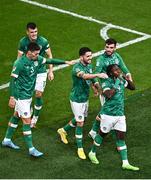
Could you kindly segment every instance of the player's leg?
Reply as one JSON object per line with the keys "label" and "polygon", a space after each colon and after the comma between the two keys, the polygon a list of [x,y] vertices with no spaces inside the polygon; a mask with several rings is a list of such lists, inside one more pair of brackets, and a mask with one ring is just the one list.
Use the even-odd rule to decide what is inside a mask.
{"label": "player's leg", "polygon": [[83,129],[84,121],[79,121],[79,120],[78,118],[77,125],[75,131],[75,135],[76,139],[77,147],[78,148],[77,153],[80,159],[86,159],[86,156],[84,152],[83,145],[83,141],[82,143],[83,139]]}
{"label": "player's leg", "polygon": [[101,123],[100,122],[100,127],[99,134],[98,134],[95,136],[93,144],[90,152],[89,153],[89,159],[90,159],[92,163],[97,164],[99,164],[99,162],[96,156],[96,153],[97,147],[101,145],[104,137],[109,133],[112,127],[112,124],[113,120],[110,116],[106,115],[100,115],[99,113],[98,117],[100,117]]}
{"label": "player's leg", "polygon": [[46,84],[47,73],[40,73],[42,74],[38,74],[37,76],[35,88],[35,99],[34,108],[33,115],[31,123],[31,127],[35,127],[36,124],[38,120],[40,113],[41,110],[43,105],[43,100],[42,98],[43,94]]}
{"label": "player's leg", "polygon": [[93,144],[89,153],[88,156],[92,163],[97,164],[99,164],[99,162],[96,156],[96,152],[97,148],[98,147],[102,144],[103,138],[100,134],[97,134],[94,139]]}
{"label": "player's leg", "polygon": [[67,124],[63,127],[58,129],[57,131],[61,138],[61,140],[64,144],[68,144],[68,141],[66,135],[67,137],[67,132],[71,130],[71,129],[76,127],[76,122],[75,118],[71,118],[73,119]]}
{"label": "player's leg", "polygon": [[76,141],[78,149],[78,151],[77,152],[80,159],[86,159],[86,156],[84,152],[83,145],[83,131],[84,121],[87,117],[88,113],[89,102],[88,101],[84,103],[77,103],[77,109],[76,111],[74,110],[75,117],[77,124],[75,132]]}
{"label": "player's leg", "polygon": [[93,123],[92,127],[89,133],[89,136],[93,139],[94,139],[99,130],[100,126],[100,120],[99,116],[97,116]]}
{"label": "player's leg", "polygon": [[138,171],[140,169],[137,167],[133,166],[129,164],[127,153],[127,147],[125,142],[125,138],[126,126],[125,116],[121,116],[116,124],[114,128],[115,128],[116,132],[117,139],[116,141],[117,149],[119,152],[121,157],[122,163],[122,168],[125,169],[134,171]]}
{"label": "player's leg", "polygon": [[29,150],[29,154],[33,156],[38,157],[43,155],[44,154],[40,152],[35,148],[34,147],[32,141],[32,133],[30,125],[31,125],[31,115],[30,108],[32,100],[33,99],[25,99],[27,100],[22,100],[18,101],[20,102],[20,109],[19,111],[20,115],[23,125],[23,133],[25,142]]}
{"label": "player's leg", "polygon": [[11,141],[13,135],[15,131],[18,126],[18,123],[20,118],[18,117],[18,113],[15,111],[13,116],[11,117],[9,121],[7,130],[5,136],[5,137],[2,142],[2,146],[10,147],[11,148],[15,149],[19,149],[19,146],[16,146],[12,141],[12,139]]}
{"label": "player's leg", "polygon": [[[100,118],[101,117],[97,116],[93,123],[92,127],[88,135],[93,139],[95,138],[96,134],[98,134],[98,132],[100,128]],[[101,94],[99,97],[101,105],[102,107],[105,101],[105,99],[103,95]]]}

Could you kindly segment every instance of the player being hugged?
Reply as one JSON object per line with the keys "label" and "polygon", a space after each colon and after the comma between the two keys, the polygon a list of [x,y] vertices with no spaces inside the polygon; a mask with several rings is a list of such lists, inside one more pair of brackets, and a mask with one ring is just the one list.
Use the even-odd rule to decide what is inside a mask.
{"label": "player being hugged", "polygon": [[93,144],[90,152],[89,153],[89,157],[92,163],[96,164],[100,164],[97,158],[96,157],[96,147],[101,145],[104,137],[113,129],[115,130],[116,134],[117,142],[116,140],[117,150],[119,151],[122,161],[122,169],[137,171],[139,170],[139,168],[131,165],[129,164],[127,154],[127,147],[125,143],[125,139],[124,137],[126,130],[126,121],[124,113],[124,91],[125,87],[131,90],[135,90],[135,86],[134,86],[133,82],[126,77],[122,77],[120,68],[116,64],[112,64],[107,67],[107,73],[109,77],[108,79],[104,79],[104,81],[102,85],[103,94],[105,98],[105,102],[102,107],[101,110],[97,116],[98,117],[96,118],[101,120],[99,133],[95,136]]}

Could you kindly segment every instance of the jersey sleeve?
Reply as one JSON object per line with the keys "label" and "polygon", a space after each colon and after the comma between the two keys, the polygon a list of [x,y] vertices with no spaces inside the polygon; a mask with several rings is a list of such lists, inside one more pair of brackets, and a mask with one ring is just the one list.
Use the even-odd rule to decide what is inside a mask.
{"label": "jersey sleeve", "polygon": [[12,77],[18,78],[19,74],[22,69],[22,66],[20,61],[22,60],[16,60],[14,63],[13,68],[11,74]]}
{"label": "jersey sleeve", "polygon": [[72,71],[73,75],[74,75],[78,77],[79,77],[78,74],[84,74],[85,73],[81,67],[76,65],[72,68],[74,69]]}
{"label": "jersey sleeve", "polygon": [[18,47],[18,51],[25,52],[25,48],[22,38],[19,42]]}
{"label": "jersey sleeve", "polygon": [[111,86],[108,80],[109,79],[104,79],[102,82],[101,86],[104,93],[106,90],[110,90],[111,88]]}
{"label": "jersey sleeve", "polygon": [[123,73],[124,72],[126,74],[130,73],[130,72],[126,66],[122,58],[119,54],[117,54],[119,61],[119,66]]}
{"label": "jersey sleeve", "polygon": [[49,43],[47,39],[45,39],[44,46],[44,51],[46,52],[50,47]]}

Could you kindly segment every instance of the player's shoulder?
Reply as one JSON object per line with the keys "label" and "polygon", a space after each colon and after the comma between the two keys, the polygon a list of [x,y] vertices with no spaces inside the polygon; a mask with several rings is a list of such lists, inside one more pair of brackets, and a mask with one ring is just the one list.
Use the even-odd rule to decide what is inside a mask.
{"label": "player's shoulder", "polygon": [[105,57],[105,53],[101,54],[101,55],[97,57],[96,62],[102,62],[100,63],[104,62]]}
{"label": "player's shoulder", "polygon": [[24,43],[28,41],[28,37],[26,36],[25,36],[21,38],[20,41],[22,43]]}
{"label": "player's shoulder", "polygon": [[83,68],[81,63],[79,62],[73,65],[72,73],[73,72],[77,72],[75,73],[82,71]]}
{"label": "player's shoulder", "polygon": [[37,39],[42,42],[47,43],[48,41],[45,37],[41,36],[38,36]]}
{"label": "player's shoulder", "polygon": [[25,61],[23,56],[21,56],[21,57],[15,60],[14,62],[14,66],[16,66],[20,67],[24,64],[24,60]]}
{"label": "player's shoulder", "polygon": [[119,57],[117,58],[122,58],[120,54],[118,52],[114,52],[114,56]]}

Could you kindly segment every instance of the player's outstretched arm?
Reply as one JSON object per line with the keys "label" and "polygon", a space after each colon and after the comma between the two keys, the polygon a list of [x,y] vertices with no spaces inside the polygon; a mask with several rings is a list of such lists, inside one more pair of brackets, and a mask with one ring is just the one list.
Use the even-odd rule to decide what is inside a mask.
{"label": "player's outstretched arm", "polygon": [[83,73],[82,78],[86,80],[88,79],[99,78],[105,79],[109,77],[108,76],[106,73],[99,73],[97,74],[84,74]]}

